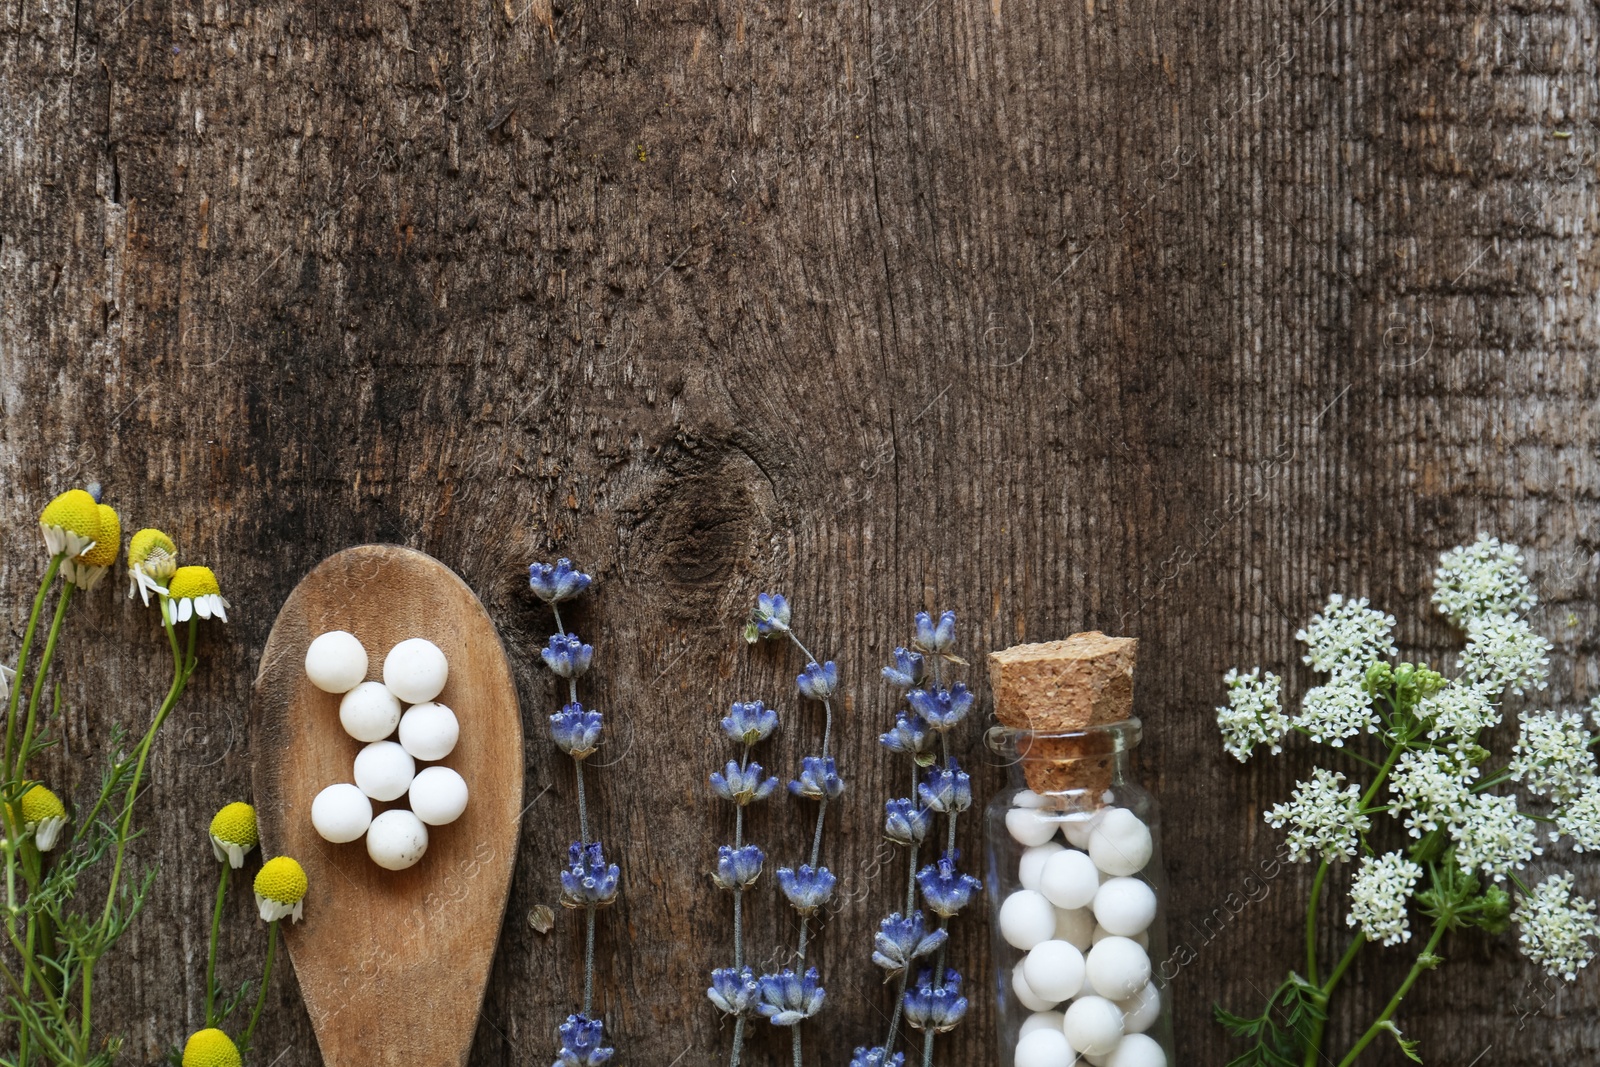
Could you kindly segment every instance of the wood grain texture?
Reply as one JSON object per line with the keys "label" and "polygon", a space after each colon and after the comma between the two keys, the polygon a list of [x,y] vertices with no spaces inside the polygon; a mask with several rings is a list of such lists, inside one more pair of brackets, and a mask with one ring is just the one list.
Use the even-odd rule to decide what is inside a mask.
{"label": "wood grain texture", "polygon": [[[836,1065],[883,1025],[888,996],[868,962],[871,931],[894,897],[877,861],[880,802],[905,788],[875,741],[893,711],[875,675],[919,608],[958,608],[966,653],[1093,628],[1139,637],[1143,777],[1165,800],[1173,932],[1197,950],[1175,985],[1183,1063],[1218,1065],[1232,1048],[1207,1017],[1211,1001],[1248,1006],[1296,960],[1305,872],[1286,871],[1246,905],[1246,881],[1280,840],[1260,819],[1307,770],[1301,755],[1238,766],[1221,753],[1211,714],[1231,664],[1300,672],[1292,634],[1332,589],[1369,596],[1400,616],[1403,652],[1447,664],[1456,641],[1426,602],[1435,553],[1484,529],[1526,545],[1555,654],[1552,703],[1600,692],[1600,429],[1596,6],[1589,0],[1272,3],[1267,0],[817,4],[688,2],[501,4],[12,0],[0,12],[0,517],[24,547],[38,507],[73,480],[101,479],[132,525],[160,523],[224,578],[235,622],[204,630],[205,667],[157,754],[138,861],[164,865],[150,909],[106,971],[118,997],[104,1016],[142,1063],[197,1025],[211,874],[203,829],[215,807],[250,791],[242,708],[272,618],[299,575],[349,544],[389,540],[430,552],[462,575],[503,630],[526,716],[524,836],[472,1064],[548,1063],[557,1022],[578,1004],[582,925],[565,915],[543,936],[524,917],[556,901],[561,855],[545,831],[576,837],[571,770],[542,727],[564,699],[535,655],[554,622],[525,589],[525,563],[569,554],[598,575],[571,622],[597,649],[582,699],[608,714],[611,736],[592,781],[596,829],[623,863],[624,895],[600,922],[601,1007],[624,1062],[663,1067],[720,1060],[730,1035],[699,991],[728,954],[729,905],[705,876],[732,823],[703,780],[728,754],[715,719],[735,697],[776,701],[787,723],[762,762],[791,774],[821,726],[792,696],[795,656],[739,643],[736,629],[758,589],[788,592],[804,639],[843,666],[849,701],[838,744],[848,790],[825,855],[845,886],[817,950],[832,1000],[812,1061]],[[1450,969],[1423,980],[1398,1019],[1434,1063],[1522,1067],[1591,1061],[1600,1042],[1595,978],[1553,993],[1502,938],[1449,938]],[[108,588],[73,608],[79,638],[64,656],[67,744],[42,771],[81,797],[111,725],[141,723],[165,686],[155,622]],[[1398,950],[1364,956],[1330,1025],[1337,1045],[1399,981],[1409,961]],[[310,1021],[289,983],[272,994],[261,1061],[316,1064]],[[778,864],[800,856],[807,827],[791,801],[756,814],[751,832]],[[15,636],[40,563],[23,547],[0,555],[0,599]],[[750,942],[764,951],[793,939],[771,884],[752,896]],[[251,974],[263,942],[243,902],[229,922],[224,974]],[[988,1063],[990,1014],[982,1001],[939,1060]],[[977,917],[957,923],[952,951],[983,990],[987,936]],[[781,1063],[787,1046],[759,1028],[750,1063]],[[979,794],[1000,785],[969,733]],[[1579,858],[1580,885],[1600,892],[1600,870]]]}
{"label": "wood grain texture", "polygon": [[[319,564],[292,591],[267,638],[254,688],[250,735],[254,791],[265,854],[298,857],[315,889],[302,922],[288,925],[287,943],[324,1062],[332,1067],[370,1064],[461,1067],[470,1051],[514,867],[522,799],[520,708],[509,665],[493,624],[467,585],[440,563],[420,552],[395,546],[369,545],[344,550]],[[453,709],[463,729],[455,749],[439,764],[456,770],[468,782],[469,806],[455,823],[429,829],[428,848],[419,863],[401,872],[383,870],[368,857],[364,840],[331,846],[311,826],[311,802],[328,785],[353,781],[352,764],[363,745],[346,734],[339,721],[339,697],[319,690],[304,674],[305,650],[313,638],[332,629],[353,632],[369,652],[368,680],[381,680],[386,651],[410,637],[428,638],[444,652],[451,671],[438,701]],[[402,799],[373,806],[378,811],[408,806]]]}

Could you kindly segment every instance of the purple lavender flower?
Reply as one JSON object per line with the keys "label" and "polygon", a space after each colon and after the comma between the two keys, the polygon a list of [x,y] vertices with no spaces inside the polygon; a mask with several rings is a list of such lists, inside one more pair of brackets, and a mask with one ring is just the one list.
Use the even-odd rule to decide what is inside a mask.
{"label": "purple lavender flower", "polygon": [[959,852],[945,852],[937,862],[926,866],[917,873],[916,879],[927,907],[936,914],[946,918],[954,916],[969,903],[973,894],[983,887],[980,880],[956,869]]}
{"label": "purple lavender flower", "polygon": [[614,1049],[601,1044],[604,1039],[602,1021],[578,1014],[567,1016],[567,1021],[558,1027],[561,1043],[557,1058],[552,1067],[597,1067],[610,1061],[614,1054]]}
{"label": "purple lavender flower", "polygon": [[776,876],[781,890],[793,907],[803,916],[808,916],[827,903],[832,897],[837,879],[825,866],[813,867],[802,863],[798,868],[780,868]]}
{"label": "purple lavender flower", "polygon": [[941,688],[930,690],[919,688],[910,690],[906,695],[906,699],[916,714],[924,720],[932,730],[942,732],[953,728],[962,722],[973,705],[974,695],[965,684],[959,682],[949,689]]}
{"label": "purple lavender flower", "polygon": [[707,989],[707,996],[717,1008],[728,1015],[748,1017],[755,1015],[760,998],[760,985],[752,969],[747,966],[740,968],[729,967],[712,970],[712,986]]}
{"label": "purple lavender flower", "polygon": [[947,1032],[960,1023],[968,1008],[968,999],[960,995],[962,977],[954,970],[946,969],[943,984],[934,985],[931,972],[923,971],[915,987],[907,990],[904,999],[904,1010],[907,1023],[916,1029]]}
{"label": "purple lavender flower", "polygon": [[765,707],[761,700],[745,702],[734,702],[731,706],[730,713],[721,720],[721,727],[726,735],[734,742],[750,746],[766,739],[774,732],[778,724],[778,716],[776,711]]}
{"label": "purple lavender flower", "polygon": [[759,636],[770,637],[789,632],[792,609],[786,599],[782,594],[760,593],[758,597],[757,604],[752,617],[752,623]]}
{"label": "purple lavender flower", "polygon": [[888,971],[891,976],[907,968],[915,959],[931,954],[946,942],[948,935],[944,929],[927,930],[922,911],[913,911],[908,917],[895,912],[881,921],[879,932],[875,935],[872,959],[874,963]]}
{"label": "purple lavender flower", "polygon": [[709,777],[710,785],[717,796],[743,806],[757,800],[765,799],[774,791],[778,783],[777,779],[765,776],[763,768],[759,763],[751,762],[741,769],[738,762],[730,760],[721,773],[713,772]]}
{"label": "purple lavender flower", "polygon": [[788,789],[793,795],[810,799],[837,799],[844,791],[844,783],[837,774],[835,758],[803,757],[801,771],[798,778],[789,782]]}
{"label": "purple lavender flower", "polygon": [[757,1009],[775,1026],[793,1026],[817,1014],[821,1009],[825,999],[825,990],[820,986],[818,971],[812,966],[803,976],[790,969],[760,977],[761,1001]]}
{"label": "purple lavender flower", "polygon": [[569,865],[561,874],[562,892],[562,904],[568,908],[602,907],[614,902],[618,891],[619,871],[616,864],[607,864],[600,841],[587,844],[575,843],[569,846]]}
{"label": "purple lavender flower", "polygon": [[882,677],[893,687],[907,689],[920,685],[924,674],[925,660],[921,654],[898,646],[893,652],[895,663],[882,669]]}
{"label": "purple lavender flower", "polygon": [[904,1067],[905,1058],[903,1053],[896,1053],[886,1059],[885,1050],[881,1047],[868,1048],[862,1047],[856,1047],[849,1067]]}
{"label": "purple lavender flower", "polygon": [[922,784],[918,788],[918,795],[923,806],[932,811],[946,814],[964,811],[972,806],[972,793],[970,776],[960,769],[958,761],[952,757],[941,767],[934,767],[929,769]]}
{"label": "purple lavender flower", "polygon": [[542,563],[535,563],[529,566],[529,583],[536,596],[552,604],[573,598],[586,591],[592,582],[592,577],[571,567],[570,559],[560,558],[554,566]]}
{"label": "purple lavender flower", "polygon": [[746,889],[757,880],[761,872],[765,857],[763,852],[758,846],[748,845],[738,848],[724,845],[719,847],[717,867],[712,879],[721,889]]}
{"label": "purple lavender flower", "polygon": [[920,844],[925,838],[930,826],[930,818],[927,811],[910,798],[900,798],[886,801],[885,837],[893,843],[905,845]]}
{"label": "purple lavender flower", "polygon": [[913,646],[923,651],[943,654],[947,653],[954,645],[956,617],[955,612],[946,610],[942,614],[936,624],[927,612],[919,612],[915,618],[916,633]]}
{"label": "purple lavender flower", "polygon": [[914,757],[918,763],[925,766],[933,760],[938,736],[928,728],[928,724],[914,713],[909,714],[903,710],[897,713],[895,725],[890,731],[880,735],[880,743],[887,749]]}
{"label": "purple lavender flower", "polygon": [[561,712],[551,715],[549,719],[552,737],[559,748],[576,759],[584,759],[596,752],[603,725],[603,719],[600,713],[584,709],[579,703],[574,702],[564,706]]}
{"label": "purple lavender flower", "polygon": [[831,659],[823,663],[809,662],[797,678],[797,688],[803,696],[820,701],[830,698],[837,689],[838,681],[837,665]]}
{"label": "purple lavender flower", "polygon": [[576,634],[552,634],[549,639],[548,646],[541,651],[541,656],[548,667],[558,676],[569,679],[577,678],[586,672],[592,663],[593,647],[583,643]]}

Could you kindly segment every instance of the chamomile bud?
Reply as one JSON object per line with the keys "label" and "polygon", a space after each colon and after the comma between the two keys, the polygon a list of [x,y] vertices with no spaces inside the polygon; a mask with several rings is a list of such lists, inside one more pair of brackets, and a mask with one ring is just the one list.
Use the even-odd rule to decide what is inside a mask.
{"label": "chamomile bud", "polygon": [[100,523],[99,537],[95,544],[80,555],[63,560],[62,573],[68,581],[87,592],[97,586],[115,562],[120,551],[121,525],[120,517],[113,507],[103,504],[97,504],[97,512]]}
{"label": "chamomile bud", "polygon": [[41,533],[51,554],[64,554],[70,557],[79,556],[96,545],[100,539],[101,523],[98,501],[85,489],[73,489],[59,495],[52,500],[40,514]]}
{"label": "chamomile bud", "polygon": [[246,856],[259,842],[256,812],[251,805],[241,802],[234,802],[226,805],[216,813],[210,825],[209,833],[216,859],[220,862],[227,861],[234,870],[242,867]]}
{"label": "chamomile bud", "polygon": [[227,623],[226,611],[231,605],[222,597],[218,581],[211,569],[203,566],[186,566],[176,569],[168,585],[169,609],[173,623],[186,622],[196,616],[202,619],[216,618]]}
{"label": "chamomile bud", "polygon": [[267,861],[256,875],[254,882],[254,892],[260,916],[264,921],[272,922],[291,916],[296,923],[302,918],[304,899],[308,886],[306,874],[300,864],[290,857],[280,856]]}
{"label": "chamomile bud", "polygon": [[130,540],[127,559],[130,581],[129,598],[138,592],[147,607],[151,592],[165,597],[168,591],[165,583],[173,576],[177,568],[178,552],[176,545],[168,535],[158,529],[146,528],[136,532]]}
{"label": "chamomile bud", "polygon": [[42,852],[52,851],[68,820],[64,805],[55,793],[42,785],[35,784],[24,793],[20,802],[21,819],[24,828],[33,832],[35,845]]}
{"label": "chamomile bud", "polygon": [[242,1067],[241,1054],[232,1040],[222,1031],[213,1027],[194,1032],[187,1040],[182,1057],[182,1067]]}

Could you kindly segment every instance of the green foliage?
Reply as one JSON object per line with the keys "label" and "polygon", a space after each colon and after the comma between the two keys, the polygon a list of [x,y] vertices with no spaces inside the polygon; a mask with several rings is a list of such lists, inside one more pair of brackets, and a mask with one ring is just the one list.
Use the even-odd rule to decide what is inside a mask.
{"label": "green foliage", "polygon": [[1219,1006],[1214,1008],[1215,1019],[1234,1036],[1251,1041],[1251,1046],[1242,1054],[1229,1061],[1228,1067],[1299,1067],[1326,1019],[1323,990],[1292,972],[1269,998],[1261,1015],[1247,1018],[1229,1013]]}

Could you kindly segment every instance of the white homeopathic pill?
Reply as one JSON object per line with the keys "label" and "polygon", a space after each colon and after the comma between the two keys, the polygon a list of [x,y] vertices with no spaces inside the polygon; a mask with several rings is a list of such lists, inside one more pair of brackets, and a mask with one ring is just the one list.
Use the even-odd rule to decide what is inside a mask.
{"label": "white homeopathic pill", "polygon": [[1039,809],[1024,807],[1015,807],[1007,812],[1005,822],[1012,837],[1021,844],[1028,847],[1041,845],[1050,840],[1056,833],[1056,824],[1048,814]]}
{"label": "white homeopathic pill", "polygon": [[1141,879],[1130,877],[1115,877],[1099,886],[1093,901],[1093,913],[1098,924],[1112,934],[1127,937],[1135,936],[1148,929],[1156,916],[1157,900],[1153,889]]}
{"label": "white homeopathic pill", "polygon": [[354,776],[356,784],[367,796],[379,801],[392,801],[405,794],[411,785],[415,774],[415,760],[398,744],[391,741],[379,741],[366,745],[357,755],[354,762]]}
{"label": "white homeopathic pill", "polygon": [[1147,952],[1136,942],[1125,937],[1109,936],[1093,946],[1087,956],[1086,967],[1088,982],[1096,994],[1111,1000],[1122,1000],[1132,996],[1149,983],[1151,975],[1151,963]]}
{"label": "white homeopathic pill", "polygon": [[1115,1002],[1124,1014],[1124,1030],[1130,1034],[1144,1032],[1152,1026],[1159,1015],[1161,1004],[1161,996],[1153,981],[1147,984],[1132,996]]}
{"label": "white homeopathic pill", "polygon": [[1023,970],[1023,966],[1020,961],[1012,970],[1012,989],[1019,1003],[1032,1012],[1043,1012],[1053,1009],[1057,1002],[1046,1000],[1033,991],[1027,983]]}
{"label": "white homeopathic pill", "polygon": [[1164,1051],[1156,1041],[1144,1033],[1135,1033],[1127,1036],[1122,1040],[1104,1062],[1104,1067],[1166,1067],[1167,1061]]}
{"label": "white homeopathic pill", "polygon": [[399,743],[417,760],[430,761],[443,759],[453,750],[459,738],[459,723],[452,710],[443,704],[429,702],[413,705],[399,720]]}
{"label": "white homeopathic pill", "polygon": [[1128,876],[1138,873],[1150,860],[1153,853],[1153,840],[1149,829],[1137,816],[1127,809],[1118,808],[1107,811],[1089,835],[1088,853],[1101,870],[1112,876]]}
{"label": "white homeopathic pill", "polygon": [[425,824],[437,826],[453,822],[464,812],[468,801],[467,785],[459,773],[447,767],[435,766],[425,768],[416,775],[409,788],[409,800],[411,809]]}
{"label": "white homeopathic pill", "polygon": [[1115,1048],[1123,1035],[1123,1014],[1114,1003],[1102,997],[1093,995],[1081,997],[1068,1006],[1064,1013],[1063,1031],[1072,1048],[1086,1055],[1103,1055]]}
{"label": "white homeopathic pill", "polygon": [[1092,913],[1088,908],[1072,909],[1058,909],[1056,911],[1056,929],[1054,935],[1054,939],[1066,941],[1084,953],[1093,945],[1093,937],[1096,926]]}
{"label": "white homeopathic pill", "polygon": [[368,681],[359,684],[344,694],[340,702],[339,713],[341,724],[348,734],[357,740],[368,743],[383,740],[392,734],[401,718],[401,704],[382,682]]}
{"label": "white homeopathic pill", "polygon": [[1042,844],[1028,848],[1024,852],[1019,862],[1019,881],[1024,889],[1038,890],[1043,867],[1045,863],[1052,855],[1064,849],[1058,842],[1048,841]]}
{"label": "white homeopathic pill", "polygon": [[1062,835],[1071,846],[1080,849],[1087,849],[1089,836],[1103,815],[1102,810],[1093,812],[1074,812],[1067,815],[1061,822]]}
{"label": "white homeopathic pill", "polygon": [[1033,1012],[1021,1025],[1019,1031],[1019,1039],[1038,1029],[1047,1029],[1061,1031],[1064,1016],[1058,1011],[1050,1010]]}
{"label": "white homeopathic pill", "polygon": [[314,798],[311,811],[312,822],[319,835],[331,843],[345,843],[356,840],[366,833],[373,817],[371,801],[359,788],[352,784],[344,783],[327,786]]}
{"label": "white homeopathic pill", "polygon": [[1055,906],[1066,909],[1083,908],[1093,902],[1100,887],[1096,866],[1088,855],[1074,849],[1064,849],[1048,858],[1041,873],[1040,890]]}
{"label": "white homeopathic pill", "polygon": [[336,630],[321,634],[308,645],[305,658],[305,672],[316,688],[334,694],[342,694],[356,687],[365,678],[368,667],[368,654],[358,638],[346,631]]}
{"label": "white homeopathic pill", "polygon": [[[1108,937],[1121,936],[1113,934],[1102,926],[1095,924],[1091,938],[1091,945],[1097,944]],[[1130,938],[1148,951],[1149,947],[1149,931],[1144,931]]]}
{"label": "white homeopathic pill", "polygon": [[1015,1067],[1071,1067],[1077,1060],[1067,1037],[1060,1031],[1041,1028],[1031,1032],[1021,1038],[1016,1046],[1013,1059]]}
{"label": "white homeopathic pill", "polygon": [[1002,904],[999,914],[999,925],[1002,936],[1013,947],[1027,951],[1042,942],[1051,939],[1056,927],[1056,910],[1041,892],[1024,889],[1013,892]]}
{"label": "white homeopathic pill", "polygon": [[367,833],[367,848],[370,858],[381,867],[396,871],[411,867],[422,858],[428,846],[428,830],[413,812],[403,809],[393,809],[380,813],[372,822]]}
{"label": "white homeopathic pill", "polygon": [[383,681],[399,699],[409,704],[419,704],[434,700],[444,688],[448,677],[448,664],[444,653],[432,642],[422,638],[410,638],[395,645],[384,658]]}
{"label": "white homeopathic pill", "polygon": [[1029,988],[1043,1000],[1059,1003],[1076,996],[1082,990],[1085,974],[1085,962],[1083,954],[1069,942],[1051,939],[1035,946],[1022,961],[1024,977]]}

